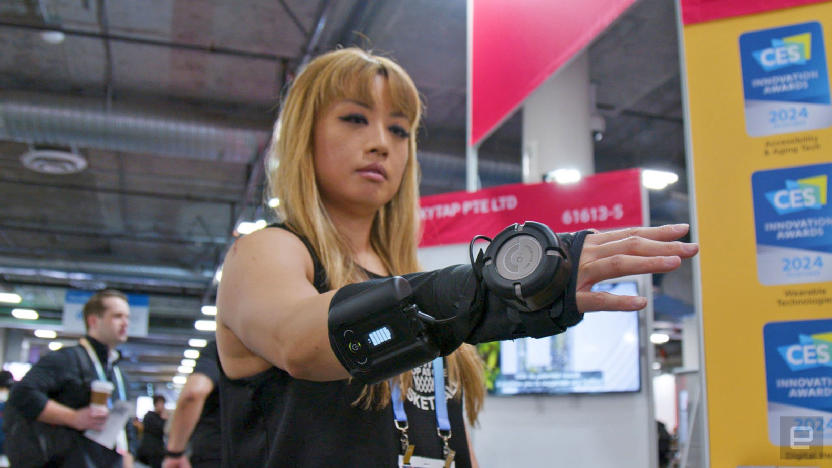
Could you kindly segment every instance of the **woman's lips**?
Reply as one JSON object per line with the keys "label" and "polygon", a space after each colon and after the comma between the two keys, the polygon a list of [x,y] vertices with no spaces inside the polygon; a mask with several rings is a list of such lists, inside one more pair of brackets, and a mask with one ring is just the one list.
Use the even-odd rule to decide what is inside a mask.
{"label": "woman's lips", "polygon": [[380,164],[374,163],[361,168],[357,172],[363,176],[369,179],[377,181],[383,181],[387,179],[386,169]]}

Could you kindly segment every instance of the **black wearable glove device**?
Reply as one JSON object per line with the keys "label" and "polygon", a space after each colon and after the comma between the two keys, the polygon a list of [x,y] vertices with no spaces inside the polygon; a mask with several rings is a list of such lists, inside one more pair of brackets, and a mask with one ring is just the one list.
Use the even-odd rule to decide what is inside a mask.
{"label": "black wearable glove device", "polygon": [[398,276],[348,285],[341,288],[333,298],[330,307],[328,325],[331,346],[342,365],[349,371],[352,377],[370,383],[381,381],[400,373],[408,367],[402,367],[405,363],[412,364],[411,368],[433,359],[439,355],[439,347],[428,331],[425,320],[434,320],[421,312],[412,297],[412,289],[407,280]]}
{"label": "black wearable glove device", "polygon": [[437,270],[351,284],[339,289],[330,303],[329,322],[330,343],[339,360],[354,378],[366,383],[375,383],[422,364],[440,355],[450,354],[464,342],[475,343],[527,337],[542,337],[560,333],[582,320],[575,301],[577,267],[586,232],[556,235],[541,223],[528,222],[510,226],[501,232],[470,265],[457,265]]}

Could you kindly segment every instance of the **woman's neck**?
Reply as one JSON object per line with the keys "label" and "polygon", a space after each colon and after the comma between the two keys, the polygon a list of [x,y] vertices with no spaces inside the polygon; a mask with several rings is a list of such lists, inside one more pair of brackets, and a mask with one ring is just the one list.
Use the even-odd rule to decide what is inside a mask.
{"label": "woman's neck", "polygon": [[381,276],[387,276],[389,271],[371,244],[371,232],[376,212],[359,213],[342,211],[335,209],[328,209],[329,216],[338,232],[346,242],[352,253],[354,261],[365,270]]}
{"label": "woman's neck", "polygon": [[370,242],[370,237],[374,216],[357,216],[351,213],[343,213],[336,210],[329,210],[329,216],[339,234],[345,239],[353,254],[360,258],[362,256],[373,251]]}

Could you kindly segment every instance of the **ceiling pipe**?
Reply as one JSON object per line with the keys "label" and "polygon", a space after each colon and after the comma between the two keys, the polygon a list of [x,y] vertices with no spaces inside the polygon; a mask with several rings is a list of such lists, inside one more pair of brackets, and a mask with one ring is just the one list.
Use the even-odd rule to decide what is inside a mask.
{"label": "ceiling pipe", "polygon": [[33,225],[24,225],[4,222],[0,221],[0,231],[8,231],[25,232],[63,236],[80,237],[107,240],[125,240],[138,242],[157,243],[167,245],[183,245],[187,246],[194,245],[201,246],[206,244],[211,245],[223,245],[226,241],[225,237],[203,236],[172,236],[160,234],[152,231],[146,232],[122,231],[99,231],[80,228],[55,228]]}
{"label": "ceiling pipe", "polygon": [[201,290],[204,286],[204,281],[193,281],[117,275],[102,273],[90,273],[72,272],[55,269],[16,267],[0,267],[0,276],[5,276],[10,282],[15,282],[16,278],[30,279],[38,284],[53,284],[69,287],[84,289],[98,289],[117,284],[119,289],[125,289],[134,288],[139,291],[160,290]]}
{"label": "ceiling pipe", "polygon": [[99,281],[107,283],[114,282],[140,286],[190,288],[204,288],[204,280],[213,278],[213,270],[194,271],[182,268],[159,266],[114,264],[99,262],[74,262],[57,259],[19,259],[2,255],[0,259],[0,275],[11,275],[21,277],[40,277],[66,281]]}
{"label": "ceiling pipe", "polygon": [[148,38],[115,34],[104,34],[100,32],[69,28],[54,24],[35,25],[4,21],[0,21],[0,28],[9,28],[27,31],[50,32],[59,32],[69,36],[98,39],[121,43],[197,52],[256,60],[261,60],[273,62],[293,58],[285,56],[267,53],[249,51],[218,46],[214,44],[198,44],[173,42]]}
{"label": "ceiling pipe", "polygon": [[0,95],[0,139],[36,145],[54,145],[96,148],[105,150],[166,155],[196,159],[218,160],[245,163],[250,162],[252,153],[265,144],[271,132],[266,129],[236,128],[225,123],[206,119],[173,117],[169,114],[115,104],[110,111],[100,100],[65,96],[3,91]]}
{"label": "ceiling pipe", "polygon": [[81,285],[90,285],[94,286],[114,284],[127,285],[144,289],[154,288],[175,289],[202,289],[205,282],[161,279],[145,277],[125,276],[102,273],[86,273],[65,271],[56,269],[17,267],[0,267],[0,275],[10,277],[32,278],[39,281],[53,279],[66,286]]}
{"label": "ceiling pipe", "polygon": [[[107,111],[104,104],[95,99],[31,93],[3,91],[0,95],[0,139],[36,145],[76,146],[138,153],[167,155],[188,158],[250,163],[252,154],[267,145],[272,129],[233,127],[226,123],[193,118],[187,119],[180,117],[172,118],[170,114],[121,105],[113,102],[113,110]],[[461,159],[445,154],[421,151],[419,156],[423,166],[423,178],[447,178],[447,169],[465,163]],[[482,180],[502,180],[519,181],[520,166],[483,160],[481,170]]]}

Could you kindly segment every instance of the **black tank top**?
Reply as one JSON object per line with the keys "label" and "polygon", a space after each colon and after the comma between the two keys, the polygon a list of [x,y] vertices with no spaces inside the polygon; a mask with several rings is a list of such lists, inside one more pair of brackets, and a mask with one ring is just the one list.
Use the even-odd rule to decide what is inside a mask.
{"label": "black tank top", "polygon": [[[387,405],[383,410],[364,410],[351,405],[360,395],[364,385],[353,381],[314,382],[294,378],[280,368],[272,367],[258,374],[240,379],[230,379],[220,371],[220,409],[222,421],[222,436],[223,466],[248,468],[263,467],[397,467],[399,448],[398,433],[394,427],[392,405]],[[449,416],[455,431],[450,444],[458,453],[456,467],[463,468],[470,466],[462,418],[462,406],[458,401],[449,400]],[[417,438],[431,440],[431,453],[439,446],[440,451],[432,456],[441,457],[441,445],[436,434],[435,416],[430,412],[432,420],[425,428],[420,421],[428,419],[425,411],[415,411],[408,400],[406,404],[408,415],[414,412],[411,427],[420,426]],[[321,294],[329,290],[325,272],[316,254],[306,239],[299,235],[312,257],[314,268],[314,286]],[[272,225],[285,229],[284,225]],[[423,450],[429,447],[422,443]]]}

